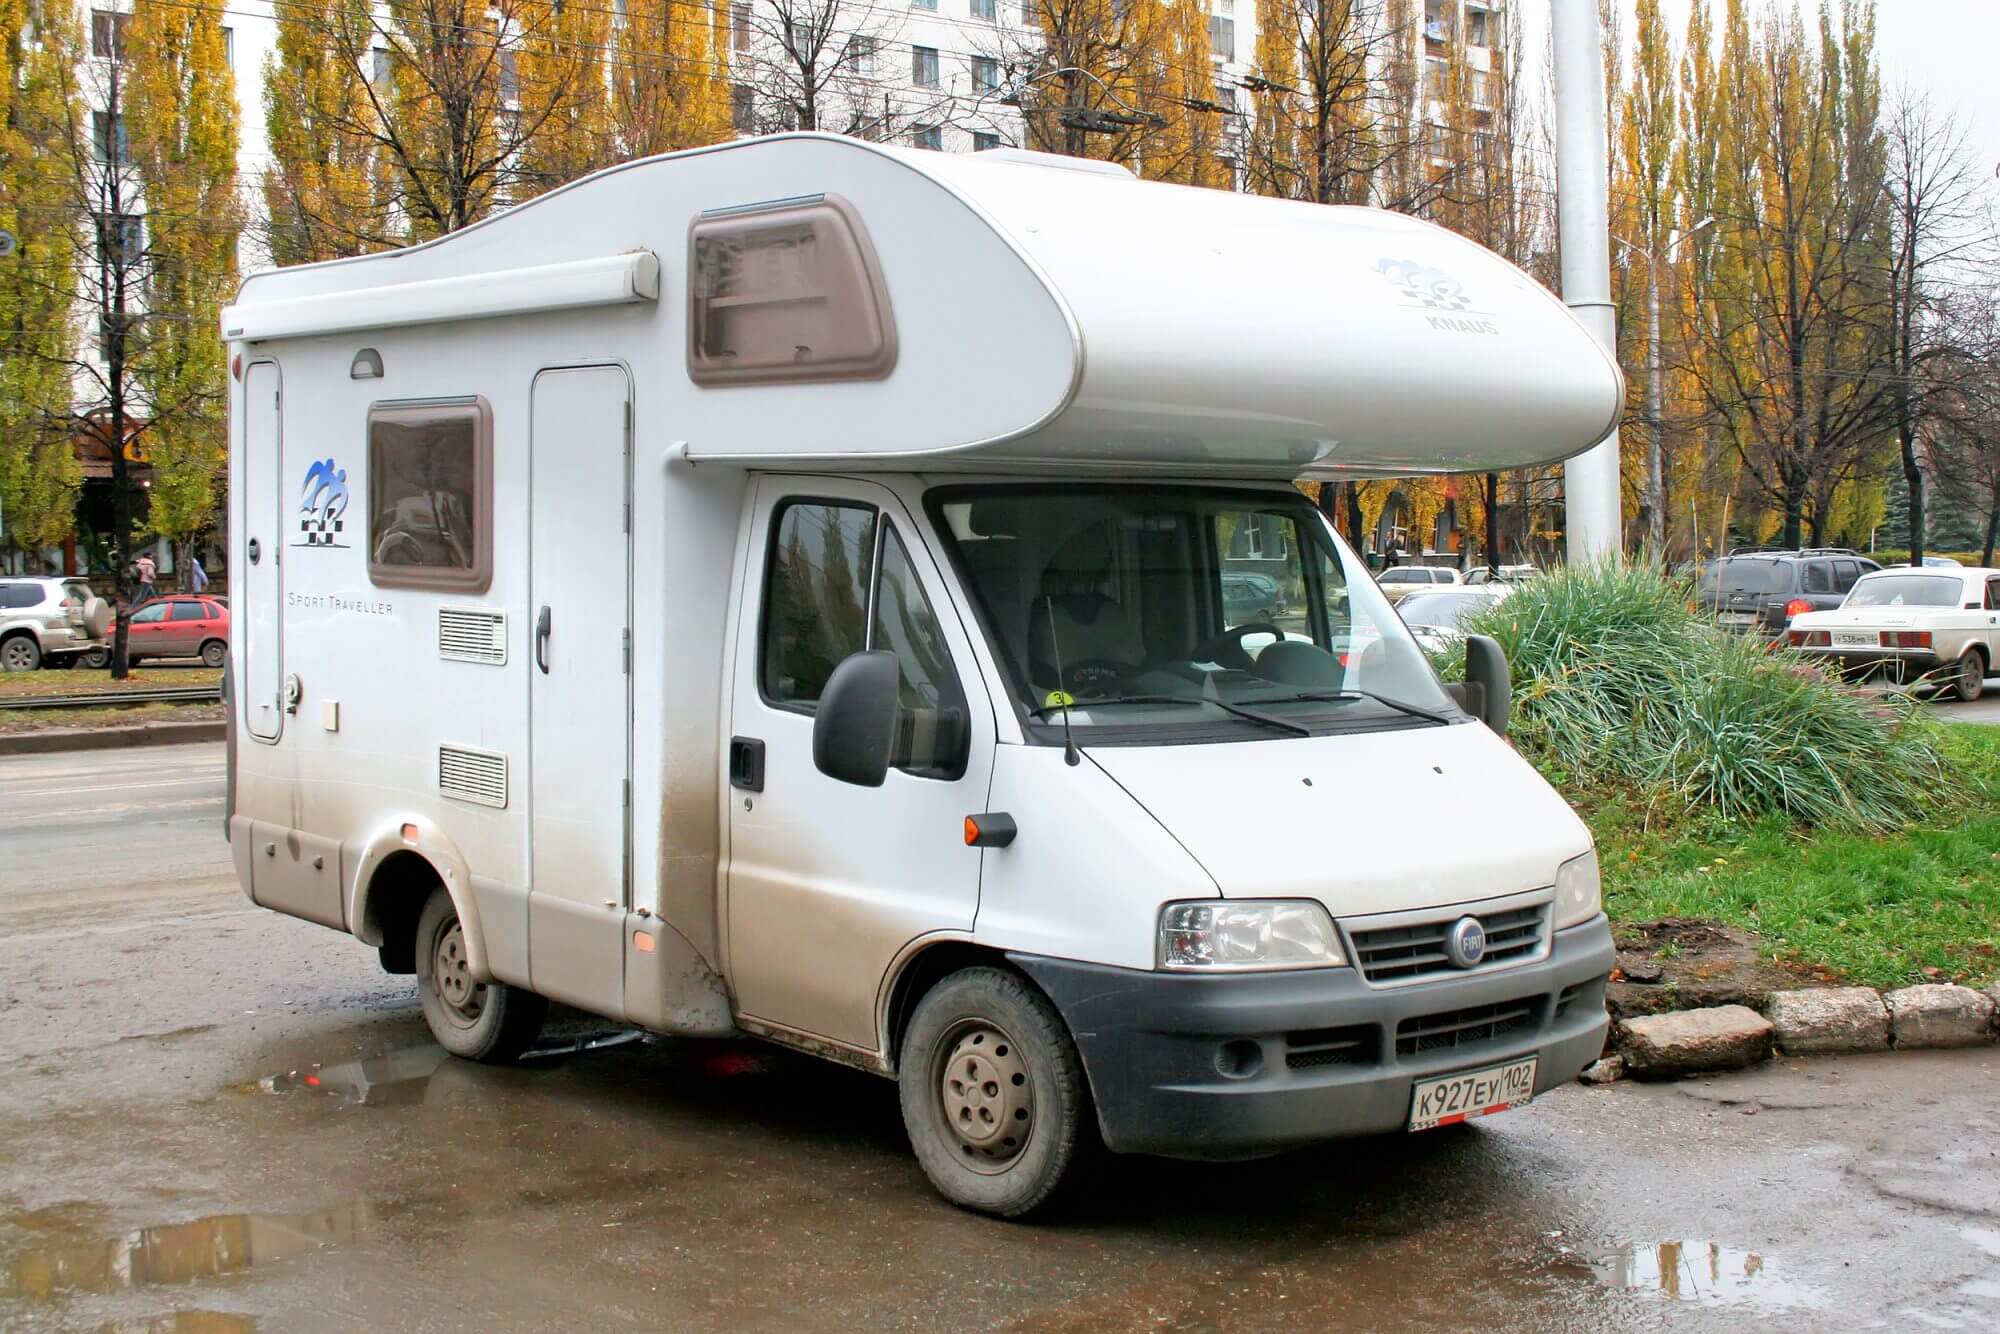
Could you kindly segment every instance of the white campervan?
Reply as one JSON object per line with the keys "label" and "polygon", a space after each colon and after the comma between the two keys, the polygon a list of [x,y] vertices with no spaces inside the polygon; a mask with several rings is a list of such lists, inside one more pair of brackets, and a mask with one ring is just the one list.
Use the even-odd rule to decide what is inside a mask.
{"label": "white campervan", "polygon": [[1097,1149],[1193,1157],[1256,1154],[1333,1137],[1436,1125],[1518,1104],[1572,1077],[1600,1051],[1612,950],[1587,828],[1504,740],[1505,663],[1475,639],[1470,686],[1444,687],[1365,569],[1291,480],[1519,467],[1598,441],[1624,402],[1618,369],[1560,303],[1522,273],[1460,237],[1407,217],[1139,182],[1117,167],[1006,151],[963,157],[793,134],[625,164],[413,249],[253,276],[231,309],[234,615],[228,834],[252,900],[350,933],[417,978],[425,1017],[450,1052],[493,1061],[522,1051],[552,999],[663,1035],[753,1035],[898,1079],[910,1139],[937,1188],[961,1205],[1013,1216],[1050,1200]]}

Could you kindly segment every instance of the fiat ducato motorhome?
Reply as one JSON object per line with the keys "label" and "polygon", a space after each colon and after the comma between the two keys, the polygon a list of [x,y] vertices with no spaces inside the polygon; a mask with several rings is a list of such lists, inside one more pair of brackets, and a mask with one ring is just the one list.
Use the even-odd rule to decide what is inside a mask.
{"label": "fiat ducato motorhome", "polygon": [[[1475,640],[1469,684],[1444,686],[1367,571],[1294,481],[1518,468],[1590,447],[1624,402],[1619,370],[1562,305],[1523,273],[1464,239],[1409,217],[1140,182],[1118,167],[1004,151],[959,158],[820,135],[789,135],[627,163],[411,249],[254,275],[222,318],[232,362],[229,847],[254,902],[351,934],[416,983],[436,1040],[462,1058],[505,1061],[531,1044],[550,1000],[665,1036],[753,1036],[895,1079],[912,1145],[936,1188],[961,1206],[1015,1217],[1057,1198],[1099,1151],[1197,1157],[1252,1156],[1346,1135],[1427,1128],[1519,1104],[1571,1078],[1600,1051],[1612,952],[1588,830],[1505,739],[1505,663]],[[1423,811],[1460,813],[1442,837]]]}

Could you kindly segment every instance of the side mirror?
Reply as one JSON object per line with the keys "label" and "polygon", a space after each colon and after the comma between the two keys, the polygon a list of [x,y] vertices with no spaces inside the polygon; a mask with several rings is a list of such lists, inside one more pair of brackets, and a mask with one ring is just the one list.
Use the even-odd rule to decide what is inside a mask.
{"label": "side mirror", "polygon": [[1472,709],[1496,733],[1504,737],[1507,733],[1511,702],[1511,678],[1509,666],[1498,642],[1489,636],[1471,635],[1465,640],[1466,680],[1473,701]]}
{"label": "side mirror", "polygon": [[853,653],[838,664],[821,693],[813,725],[812,748],[814,765],[831,779],[876,788],[884,782],[894,752],[900,707],[900,666],[894,653],[884,650]]}

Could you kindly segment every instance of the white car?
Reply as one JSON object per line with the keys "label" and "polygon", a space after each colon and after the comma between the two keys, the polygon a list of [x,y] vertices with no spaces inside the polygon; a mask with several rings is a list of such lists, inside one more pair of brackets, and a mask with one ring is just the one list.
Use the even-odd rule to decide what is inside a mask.
{"label": "white car", "polygon": [[2000,570],[1983,568],[1903,567],[1870,572],[1856,583],[1839,608],[1795,616],[1786,633],[1792,648],[1830,661],[1857,673],[1887,675],[1900,682],[1931,676],[1950,686],[1962,701],[1977,700],[2000,649]]}
{"label": "white car", "polygon": [[1442,566],[1405,565],[1389,567],[1378,576],[1377,583],[1393,604],[1412,594],[1442,587],[1462,585],[1463,579],[1456,569]]}
{"label": "white car", "polygon": [[1446,651],[1466,636],[1461,622],[1474,613],[1494,605],[1515,590],[1510,584],[1460,586],[1415,592],[1396,603],[1396,611],[1425,650],[1434,653]]}

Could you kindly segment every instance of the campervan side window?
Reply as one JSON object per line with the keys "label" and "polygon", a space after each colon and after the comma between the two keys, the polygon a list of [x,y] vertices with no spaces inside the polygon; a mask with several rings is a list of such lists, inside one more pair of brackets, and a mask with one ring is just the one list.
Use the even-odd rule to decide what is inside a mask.
{"label": "campervan side window", "polygon": [[897,356],[894,322],[879,264],[857,213],[839,196],[824,195],[753,210],[725,210],[700,216],[691,227],[688,369],[691,380],[701,385],[766,384],[786,381],[882,378],[892,370]]}
{"label": "campervan side window", "polygon": [[369,573],[376,586],[478,592],[490,585],[492,561],[491,498],[492,413],[484,399],[472,398],[439,402],[375,405],[368,417]]}

